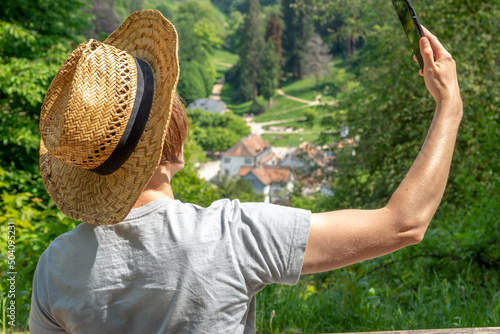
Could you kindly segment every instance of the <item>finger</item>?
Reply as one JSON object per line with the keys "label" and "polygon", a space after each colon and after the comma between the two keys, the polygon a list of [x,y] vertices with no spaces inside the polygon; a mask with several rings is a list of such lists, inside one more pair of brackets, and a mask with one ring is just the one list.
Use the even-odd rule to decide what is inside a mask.
{"label": "finger", "polygon": [[433,34],[426,28],[422,26],[423,29],[426,37],[427,37],[430,43],[434,53],[436,60],[442,57],[444,57],[449,56],[449,52],[446,50],[437,37]]}
{"label": "finger", "polygon": [[431,66],[435,65],[434,64],[434,53],[433,49],[429,40],[430,39],[426,37],[422,37],[420,40],[420,49],[424,63],[424,67]]}
{"label": "finger", "polygon": [[417,55],[413,55],[413,60],[416,62],[418,62],[418,60],[416,56]]}

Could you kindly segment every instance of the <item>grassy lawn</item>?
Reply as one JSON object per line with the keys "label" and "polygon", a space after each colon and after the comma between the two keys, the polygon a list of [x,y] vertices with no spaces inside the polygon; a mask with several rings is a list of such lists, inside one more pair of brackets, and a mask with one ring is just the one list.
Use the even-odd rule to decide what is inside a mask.
{"label": "grassy lawn", "polygon": [[239,56],[238,55],[224,50],[215,50],[213,55],[212,58],[215,64],[216,63],[223,63],[235,65],[239,58]]}
{"label": "grassy lawn", "polygon": [[310,76],[310,77],[284,85],[280,88],[287,94],[299,98],[310,101],[314,101],[316,96],[322,94],[322,89],[324,85],[320,81],[320,85],[318,90],[316,90],[316,81],[314,75]]}
{"label": "grassy lawn", "polygon": [[222,76],[226,71],[230,69],[230,66],[225,65],[228,64],[235,65],[240,57],[237,55],[224,50],[215,50],[213,55],[212,56],[212,61],[213,59],[214,66],[218,74],[218,77]]}
{"label": "grassy lawn", "polygon": [[[436,272],[434,278],[422,275],[414,275],[415,284],[409,284],[409,278],[388,282],[374,275],[366,275],[362,263],[328,273],[302,276],[297,285],[289,286],[275,284],[268,286],[257,295],[257,333],[271,333],[270,325],[271,315],[274,311],[272,322],[273,333],[330,333],[430,329],[498,326],[498,312],[500,305],[498,276],[490,278],[482,286],[466,273],[452,278],[440,277]],[[387,268],[387,272],[399,278],[401,273],[393,268]]]}
{"label": "grassy lawn", "polygon": [[320,119],[315,119],[312,125],[304,120],[298,120],[284,123],[280,123],[275,125],[267,125],[263,127],[263,129],[268,130],[272,127],[280,127],[298,129],[302,129],[306,132],[319,132],[323,130],[324,129],[321,125],[320,123]]}
{"label": "grassy lawn", "polygon": [[[226,104],[228,109],[232,111],[236,115],[242,116],[249,112],[250,105],[252,104],[252,101],[240,102],[236,102],[232,101],[232,96],[236,89],[229,83],[225,83],[222,88],[221,93],[221,100]],[[267,102],[261,97],[259,95],[258,102],[264,106]]]}
{"label": "grassy lawn", "polygon": [[305,133],[281,134],[263,134],[261,137],[276,147],[296,147],[305,141],[314,142],[318,137],[320,133],[311,133],[307,132]]}
{"label": "grassy lawn", "polygon": [[291,100],[281,96],[277,96],[274,100],[274,104],[273,107],[267,110],[262,114],[256,117],[255,118],[255,122],[259,123],[279,120],[283,120],[299,118],[304,116],[303,111],[309,107],[305,104]]}

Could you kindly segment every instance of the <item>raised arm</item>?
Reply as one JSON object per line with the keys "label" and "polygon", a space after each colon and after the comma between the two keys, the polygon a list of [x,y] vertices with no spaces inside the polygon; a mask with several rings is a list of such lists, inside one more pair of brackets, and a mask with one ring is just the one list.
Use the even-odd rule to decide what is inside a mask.
{"label": "raised arm", "polygon": [[420,242],[442,198],[447,180],[457,133],[463,110],[457,78],[455,62],[436,37],[425,29],[427,38],[420,39],[420,46],[424,62],[424,70],[419,73],[424,76],[427,88],[436,101],[436,108],[433,120],[422,148],[408,173],[394,193],[385,207],[375,210],[344,210],[313,214],[302,273],[313,273],[331,270],[390,253],[406,246]]}

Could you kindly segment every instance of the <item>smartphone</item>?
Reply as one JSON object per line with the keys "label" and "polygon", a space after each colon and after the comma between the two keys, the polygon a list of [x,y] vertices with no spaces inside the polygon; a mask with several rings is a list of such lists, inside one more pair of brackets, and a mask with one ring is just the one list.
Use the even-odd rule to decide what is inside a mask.
{"label": "smartphone", "polygon": [[412,49],[417,58],[419,64],[422,70],[424,66],[423,59],[420,52],[419,41],[421,37],[425,37],[424,32],[419,22],[418,18],[410,0],[392,0],[393,5],[405,32]]}

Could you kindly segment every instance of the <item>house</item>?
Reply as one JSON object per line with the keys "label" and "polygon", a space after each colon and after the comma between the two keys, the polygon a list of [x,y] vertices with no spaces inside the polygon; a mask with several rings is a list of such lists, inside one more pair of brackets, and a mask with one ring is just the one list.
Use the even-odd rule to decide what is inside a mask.
{"label": "house", "polygon": [[347,148],[351,150],[350,154],[353,156],[357,155],[356,154],[356,150],[354,149],[358,146],[359,138],[343,138],[343,139],[337,142],[333,142],[331,146],[330,147],[333,151],[345,149]]}
{"label": "house", "polygon": [[254,168],[263,165],[276,165],[277,160],[272,150],[271,144],[256,135],[249,135],[222,154],[221,159],[220,174],[231,176],[240,174],[240,169],[243,167],[250,167]]}
{"label": "house", "polygon": [[290,150],[285,157],[280,165],[292,169],[296,174],[297,183],[301,184],[303,196],[308,196],[320,192],[328,196],[333,196],[333,193],[328,184],[330,179],[335,171],[335,159],[329,147],[322,148],[314,145],[308,142],[303,142],[296,148]]}
{"label": "house", "polygon": [[303,142],[296,148],[290,150],[280,165],[284,167],[288,167],[303,173],[311,173],[317,169],[321,169],[328,174],[333,170],[333,162],[334,158],[331,152],[323,150],[319,147],[314,146],[312,143],[307,142]]}
{"label": "house", "polygon": [[293,184],[295,181],[293,174],[289,169],[276,166],[261,165],[260,167],[254,168],[249,166],[245,166],[240,169],[239,177],[243,177],[251,183],[257,193],[264,194],[265,198],[264,202],[269,203],[284,204],[288,201],[289,197],[293,190]]}

